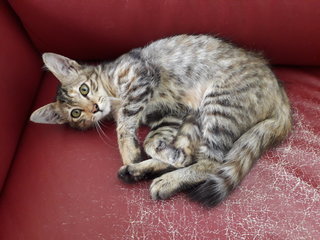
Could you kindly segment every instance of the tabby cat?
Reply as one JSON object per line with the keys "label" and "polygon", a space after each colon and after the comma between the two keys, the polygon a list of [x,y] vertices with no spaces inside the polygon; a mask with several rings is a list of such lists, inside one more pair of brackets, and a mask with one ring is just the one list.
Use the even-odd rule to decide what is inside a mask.
{"label": "tabby cat", "polygon": [[[118,143],[124,166],[120,168],[118,176],[125,181],[135,181],[158,176],[152,182],[150,189],[152,199],[166,199],[178,192],[187,190],[192,199],[199,201],[208,206],[213,206],[220,202],[235,188],[249,171],[253,164],[267,148],[285,138],[291,129],[290,106],[285,92],[263,58],[259,55],[234,46],[220,39],[205,35],[180,35],[156,41],[145,47],[134,49],[114,61],[97,65],[84,65],[60,55],[52,53],[43,53],[43,59],[46,66],[62,83],[57,92],[56,101],[36,110],[31,117],[32,122],[58,124],[68,123],[73,127],[84,130],[90,128],[106,117],[113,117],[117,123],[117,131]],[[143,144],[145,153],[150,157],[142,162],[140,145],[136,133],[140,124],[148,125],[151,129]]]}

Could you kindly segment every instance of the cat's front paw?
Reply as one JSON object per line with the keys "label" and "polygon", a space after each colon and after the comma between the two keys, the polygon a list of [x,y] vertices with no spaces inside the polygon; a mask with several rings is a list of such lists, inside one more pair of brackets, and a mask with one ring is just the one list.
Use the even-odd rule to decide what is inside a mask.
{"label": "cat's front paw", "polygon": [[138,140],[134,137],[130,136],[126,136],[122,134],[121,133],[119,139],[118,137],[119,148],[122,159],[124,165],[127,165],[140,162],[142,161],[141,150]]}
{"label": "cat's front paw", "polygon": [[131,138],[129,142],[129,140],[124,140],[120,142],[119,146],[122,159],[124,165],[127,165],[137,163],[142,161],[141,150],[139,145],[137,141],[136,140],[132,141]]}
{"label": "cat's front paw", "polygon": [[150,190],[151,198],[154,200],[162,200],[167,199],[174,195],[174,194],[178,192],[180,187],[179,182],[175,181],[175,179],[171,177],[173,173],[167,173],[153,180],[152,185],[151,183]]}
{"label": "cat's front paw", "polygon": [[137,171],[134,165],[125,165],[121,167],[118,172],[118,177],[122,180],[128,183],[131,183],[139,181],[143,179],[144,177],[144,176],[143,172]]}
{"label": "cat's front paw", "polygon": [[127,165],[141,162],[142,160],[141,152],[140,149],[130,149],[121,151],[121,155],[122,159],[124,165]]}

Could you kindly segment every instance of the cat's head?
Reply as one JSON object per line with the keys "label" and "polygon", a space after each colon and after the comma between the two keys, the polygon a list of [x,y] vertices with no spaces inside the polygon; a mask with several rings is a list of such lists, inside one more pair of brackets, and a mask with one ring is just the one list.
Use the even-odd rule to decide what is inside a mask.
{"label": "cat's head", "polygon": [[105,117],[110,114],[111,108],[111,102],[112,96],[108,96],[106,91],[99,79],[101,72],[98,67],[94,66],[81,65],[75,61],[57,54],[49,53],[44,53],[42,57],[46,67],[57,77],[61,84],[58,89],[57,94],[56,101],[40,108],[33,112],[30,118],[31,121],[39,123],[54,124],[61,124],[68,123],[73,127],[84,130],[94,126],[94,124]]}

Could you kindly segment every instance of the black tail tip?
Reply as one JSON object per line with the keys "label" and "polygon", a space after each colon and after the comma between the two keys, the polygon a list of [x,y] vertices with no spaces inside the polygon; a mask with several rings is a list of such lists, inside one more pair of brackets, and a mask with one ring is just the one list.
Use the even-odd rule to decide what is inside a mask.
{"label": "black tail tip", "polygon": [[225,197],[227,195],[225,191],[218,183],[215,179],[209,179],[192,188],[187,192],[188,196],[194,201],[200,203],[206,207],[213,207],[219,204]]}

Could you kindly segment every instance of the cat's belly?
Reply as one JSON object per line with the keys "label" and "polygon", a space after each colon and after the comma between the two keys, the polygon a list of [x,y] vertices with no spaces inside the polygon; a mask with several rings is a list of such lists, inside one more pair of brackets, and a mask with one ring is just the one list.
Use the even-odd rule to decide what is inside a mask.
{"label": "cat's belly", "polygon": [[212,83],[208,82],[196,83],[191,87],[180,86],[176,85],[171,82],[169,87],[165,84],[154,91],[153,97],[147,105],[142,118],[142,122],[146,124],[149,115],[157,116],[161,113],[160,115],[172,114],[182,116],[191,110],[199,111],[199,108],[207,91],[209,91],[212,87]]}
{"label": "cat's belly", "polygon": [[212,81],[200,81],[191,85],[189,84],[189,86],[181,84],[180,85],[171,81],[171,82],[168,81],[163,83],[154,93],[153,100],[152,98],[151,104],[156,106],[157,105],[161,105],[170,107],[178,104],[194,110],[198,109],[207,91],[212,88]]}
{"label": "cat's belly", "polygon": [[198,109],[205,95],[207,90],[211,87],[208,81],[204,83],[198,83],[191,88],[184,90],[181,91],[183,92],[181,95],[181,103],[194,110]]}

